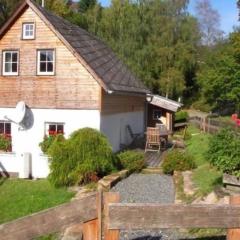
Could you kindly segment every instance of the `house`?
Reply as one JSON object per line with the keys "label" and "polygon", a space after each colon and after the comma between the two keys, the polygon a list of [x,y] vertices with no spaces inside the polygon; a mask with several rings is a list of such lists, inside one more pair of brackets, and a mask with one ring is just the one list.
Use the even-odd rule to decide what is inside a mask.
{"label": "house", "polygon": [[165,125],[167,130],[171,132],[174,130],[174,118],[175,112],[176,112],[184,105],[180,103],[164,97],[158,95],[148,94],[146,100],[147,98],[148,103],[147,120],[147,126],[151,127],[155,127],[157,123],[158,124],[163,124]]}
{"label": "house", "polygon": [[[49,172],[48,163],[48,158],[42,154],[39,145],[45,135],[57,133],[62,133],[67,137],[75,130],[86,127],[98,129],[108,137],[114,151],[118,151],[122,144],[128,144],[131,140],[126,126],[130,126],[134,133],[144,133],[144,110],[146,95],[149,91],[128,69],[103,42],[84,30],[49,12],[31,0],[25,0],[0,31],[0,64],[1,68],[0,77],[0,133],[11,137],[12,145],[11,152],[0,153],[0,171],[23,178],[31,175],[36,178],[42,178],[47,176]],[[14,117],[17,113],[15,107],[19,102],[18,106],[25,109],[24,126],[14,123]]]}

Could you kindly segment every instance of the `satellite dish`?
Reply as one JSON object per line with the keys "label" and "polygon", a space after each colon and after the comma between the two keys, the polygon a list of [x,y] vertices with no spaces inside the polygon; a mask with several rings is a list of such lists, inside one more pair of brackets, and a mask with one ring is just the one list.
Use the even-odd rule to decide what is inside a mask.
{"label": "satellite dish", "polygon": [[26,110],[26,106],[24,102],[23,101],[19,101],[21,102],[18,102],[15,109],[14,118],[13,117],[14,122],[18,123],[19,125],[22,122],[25,116]]}
{"label": "satellite dish", "polygon": [[26,112],[26,106],[24,102],[22,101],[21,101],[17,103],[15,110],[13,114],[14,115],[9,116],[5,116],[5,119],[9,120],[17,124],[20,124],[23,120],[25,116]]}

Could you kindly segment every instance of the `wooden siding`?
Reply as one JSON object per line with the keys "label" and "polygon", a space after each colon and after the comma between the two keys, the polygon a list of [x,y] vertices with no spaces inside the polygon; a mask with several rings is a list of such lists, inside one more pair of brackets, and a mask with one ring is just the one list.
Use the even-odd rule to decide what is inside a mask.
{"label": "wooden siding", "polygon": [[[29,7],[13,25],[0,41],[0,67],[1,71],[0,78],[0,107],[15,107],[16,103],[21,100],[25,101],[27,105],[33,108],[81,109],[100,109],[100,86],[86,69],[80,63],[60,40],[35,13]],[[53,76],[37,76],[37,49],[55,49],[56,55],[56,74]],[[6,49],[19,49],[20,66],[19,71],[19,76],[2,76],[2,51]],[[36,33],[35,40],[22,40],[22,22],[35,22],[36,26]]]}
{"label": "wooden siding", "polygon": [[123,113],[130,112],[135,112],[144,111],[145,101],[145,96],[138,96],[110,94],[103,92],[102,95],[102,114],[106,115],[109,114]]}

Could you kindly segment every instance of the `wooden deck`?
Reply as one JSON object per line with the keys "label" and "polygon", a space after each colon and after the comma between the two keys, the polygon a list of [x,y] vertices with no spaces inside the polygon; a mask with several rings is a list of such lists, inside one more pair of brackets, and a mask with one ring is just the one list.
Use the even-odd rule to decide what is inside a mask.
{"label": "wooden deck", "polygon": [[146,152],[145,155],[145,159],[147,166],[147,167],[151,168],[155,168],[160,166],[159,165],[161,161],[161,153],[155,152]]}

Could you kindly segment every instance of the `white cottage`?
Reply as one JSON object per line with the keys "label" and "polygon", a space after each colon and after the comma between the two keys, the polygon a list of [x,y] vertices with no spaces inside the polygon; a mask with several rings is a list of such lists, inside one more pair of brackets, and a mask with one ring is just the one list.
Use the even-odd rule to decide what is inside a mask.
{"label": "white cottage", "polygon": [[[130,126],[134,133],[144,133],[144,110],[146,94],[148,90],[128,69],[103,42],[84,30],[49,12],[31,0],[25,0],[0,31],[0,64],[1,68],[0,79],[0,134],[11,138],[12,143],[11,152],[0,152],[0,172],[21,177],[28,177],[29,171],[33,177],[40,178],[46,177],[49,173],[48,160],[42,153],[38,145],[43,139],[44,135],[63,132],[67,138],[76,129],[87,127],[98,129],[106,135],[112,145],[114,151],[119,150],[121,144],[128,144],[131,140],[126,127]],[[17,116],[15,107],[22,100],[26,105],[26,112],[24,119],[25,126],[21,127],[9,120]]]}

